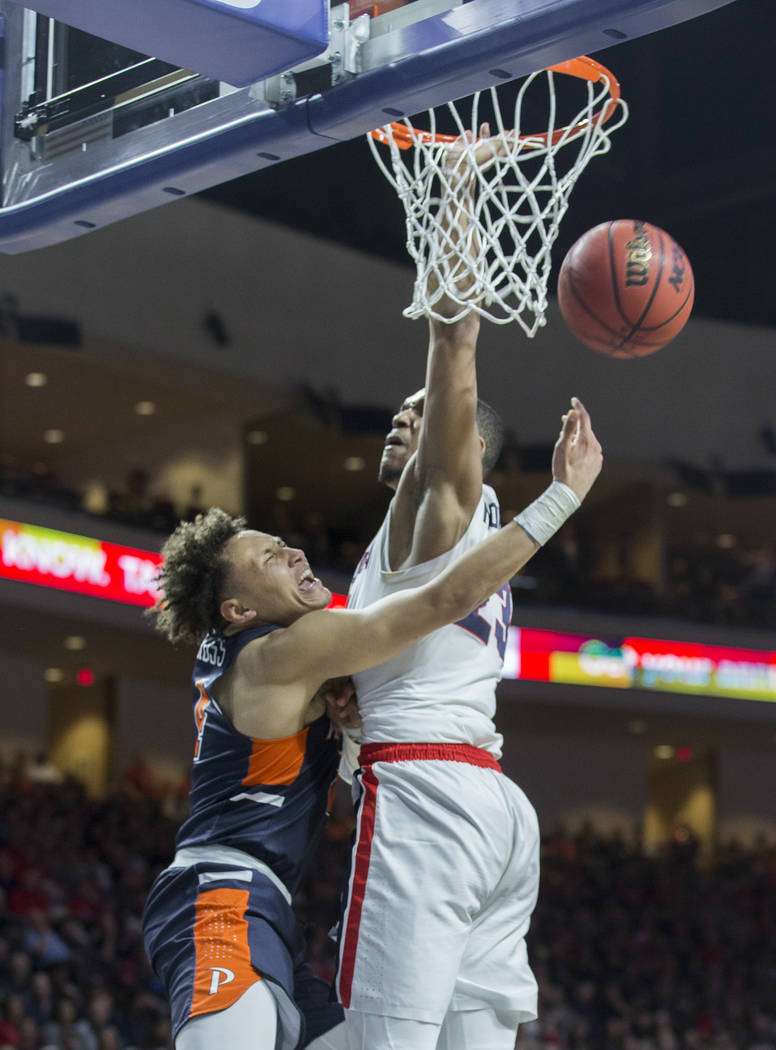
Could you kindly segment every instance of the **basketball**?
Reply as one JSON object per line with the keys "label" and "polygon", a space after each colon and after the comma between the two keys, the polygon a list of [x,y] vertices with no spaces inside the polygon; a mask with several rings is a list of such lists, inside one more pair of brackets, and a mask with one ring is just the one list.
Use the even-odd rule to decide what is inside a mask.
{"label": "basketball", "polygon": [[615,358],[642,357],[658,351],[676,337],[690,316],[694,299],[694,279],[691,266],[682,248],[663,230],[642,220],[618,219],[599,224],[582,235],[570,248],[561,265],[557,288],[560,311],[571,332],[582,342],[593,350]]}

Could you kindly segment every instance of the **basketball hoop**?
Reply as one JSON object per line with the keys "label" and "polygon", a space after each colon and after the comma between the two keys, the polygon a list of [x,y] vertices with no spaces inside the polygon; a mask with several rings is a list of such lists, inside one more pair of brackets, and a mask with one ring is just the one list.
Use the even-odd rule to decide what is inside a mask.
{"label": "basketball hoop", "polygon": [[[574,185],[592,157],[609,151],[611,134],[628,119],[618,82],[609,70],[589,57],[580,57],[530,75],[520,86],[507,124],[496,88],[444,106],[452,118],[456,134],[440,133],[436,110],[427,111],[428,129],[417,129],[408,117],[376,130],[367,137],[379,167],[395,189],[405,209],[408,252],[418,268],[412,303],[403,313],[412,319],[425,315],[450,324],[472,310],[498,325],[518,321],[530,338],[544,324],[552,249]],[[529,104],[534,106],[544,85],[548,127],[542,132],[526,134],[522,129],[522,114]],[[575,99],[560,99],[554,75],[562,74],[577,86]],[[483,121],[490,123],[491,135],[487,140],[477,139],[469,129],[478,129]],[[390,148],[390,168],[382,155],[381,145]],[[567,108],[573,116],[564,120],[559,110]]]}

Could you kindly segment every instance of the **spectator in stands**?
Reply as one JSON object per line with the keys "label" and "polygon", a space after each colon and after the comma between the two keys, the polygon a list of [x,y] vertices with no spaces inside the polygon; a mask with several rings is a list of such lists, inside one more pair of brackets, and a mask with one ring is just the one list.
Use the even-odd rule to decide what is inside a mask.
{"label": "spectator in stands", "polygon": [[20,1039],[21,1023],[25,1015],[25,1007],[24,1000],[21,994],[12,992],[5,995],[2,1004],[2,1011],[0,1015],[0,1046],[18,1046]]}
{"label": "spectator in stands", "polygon": [[51,761],[44,751],[38,751],[31,762],[27,765],[27,776],[29,780],[35,783],[61,783],[63,776],[61,772]]}
{"label": "spectator in stands", "polygon": [[125,770],[123,776],[123,783],[125,788],[129,793],[138,797],[153,798],[156,794],[156,787],[154,775],[149,765],[141,755],[136,754],[129,765]]}
{"label": "spectator in stands", "polygon": [[55,1003],[51,981],[49,974],[43,970],[38,970],[31,976],[30,989],[25,1002],[27,1016],[31,1017],[39,1025],[45,1024],[54,1019]]}
{"label": "spectator in stands", "polygon": [[30,956],[36,968],[48,968],[69,960],[71,954],[68,945],[52,927],[46,911],[41,908],[33,908],[26,913],[27,923],[24,940],[24,945]]}
{"label": "spectator in stands", "polygon": [[76,1001],[72,998],[63,996],[58,1000],[54,1020],[43,1026],[41,1036],[43,1043],[71,1050],[94,1050],[95,1040],[89,1024],[84,1017],[79,1017],[79,1011]]}

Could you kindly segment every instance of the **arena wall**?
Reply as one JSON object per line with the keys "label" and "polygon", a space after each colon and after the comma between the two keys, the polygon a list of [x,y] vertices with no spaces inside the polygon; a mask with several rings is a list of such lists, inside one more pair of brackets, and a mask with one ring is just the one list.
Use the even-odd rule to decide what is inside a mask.
{"label": "arena wall", "polygon": [[[200,200],[182,200],[64,244],[18,257],[4,269],[3,292],[17,297],[20,312],[61,315],[79,320],[86,331],[114,340],[113,353],[123,355],[127,344],[178,360],[281,386],[307,383],[319,389],[336,388],[347,403],[393,405],[422,382],[426,341],[425,324],[400,316],[412,293],[412,270]],[[772,415],[771,389],[760,378],[772,372],[772,332],[764,329],[694,317],[675,344],[658,354],[635,362],[614,362],[583,348],[567,331],[553,301],[546,326],[530,343],[515,326],[486,326],[480,341],[479,369],[481,394],[493,403],[520,441],[533,445],[555,437],[558,416],[573,393],[588,403],[607,455],[629,461],[680,459],[704,466],[716,454],[730,467],[773,467],[757,431]],[[217,346],[203,320],[214,311],[229,333],[229,345]],[[692,396],[688,398],[687,377],[692,375]],[[83,293],[99,287],[99,296]]]}
{"label": "arena wall", "polygon": [[[43,676],[43,668],[35,661],[13,656],[5,651],[0,657],[0,679],[3,683],[2,712],[0,716],[0,754],[5,761],[11,760],[18,751],[31,755],[45,748],[47,732],[48,688]],[[12,635],[12,624],[5,626]]]}

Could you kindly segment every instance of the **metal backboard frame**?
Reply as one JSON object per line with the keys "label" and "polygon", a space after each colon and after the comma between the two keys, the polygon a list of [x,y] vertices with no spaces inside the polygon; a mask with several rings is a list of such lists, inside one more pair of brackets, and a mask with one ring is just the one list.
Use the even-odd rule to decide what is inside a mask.
{"label": "metal backboard frame", "polygon": [[328,44],[329,0],[131,0],[98,0],[26,0],[30,8],[60,22],[172,64],[185,67],[240,87],[247,86],[259,79],[284,70],[321,53]]}
{"label": "metal backboard frame", "polygon": [[[0,212],[0,252],[16,253],[58,243],[165,202],[364,133],[399,116],[411,114],[582,54],[595,52],[723,7],[734,0],[419,0],[375,18],[365,13],[351,20],[348,3],[331,8],[329,48],[319,57],[240,90],[198,74],[175,69],[117,98],[106,87],[104,103],[61,127],[54,127],[49,112],[29,107],[30,13],[9,0],[0,0],[0,20],[5,40],[1,142],[3,202]],[[153,103],[165,116],[117,135],[123,114]],[[174,101],[187,92],[192,105]]]}

